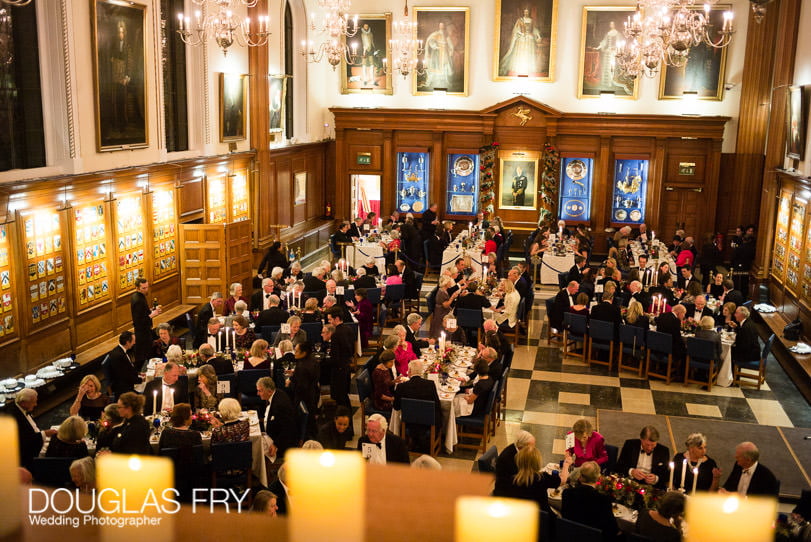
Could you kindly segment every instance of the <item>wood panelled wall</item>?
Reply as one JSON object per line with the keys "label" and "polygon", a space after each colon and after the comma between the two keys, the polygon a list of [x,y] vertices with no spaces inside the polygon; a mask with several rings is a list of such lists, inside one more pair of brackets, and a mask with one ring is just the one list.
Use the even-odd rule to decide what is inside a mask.
{"label": "wood panelled wall", "polygon": [[[610,204],[614,159],[618,155],[633,155],[650,160],[650,173],[647,197],[647,224],[656,231],[661,228],[664,235],[672,230],[677,217],[663,214],[662,205],[667,193],[702,191],[696,207],[688,209],[680,221],[695,217],[695,234],[713,230],[721,159],[721,145],[726,117],[700,117],[645,115],[596,115],[563,113],[524,97],[518,97],[477,112],[444,110],[364,109],[332,108],[336,121],[335,192],[336,218],[348,219],[351,213],[350,180],[351,174],[375,174],[381,176],[382,213],[388,213],[395,207],[395,156],[400,151],[431,151],[430,201],[439,203],[439,216],[444,216],[446,182],[445,155],[451,152],[476,152],[480,146],[497,140],[501,151],[517,150],[542,152],[544,143],[550,142],[563,152],[595,157],[591,219],[589,223],[599,241],[598,250],[606,250],[604,228],[619,226],[611,220]],[[496,212],[513,229],[533,229],[538,219],[538,212],[496,208]],[[691,176],[678,175],[679,161],[696,162],[696,173]],[[519,107],[529,108],[531,119],[522,127],[515,113]],[[357,153],[371,153],[371,164],[357,165]]]}
{"label": "wood panelled wall", "polygon": [[[0,375],[9,376],[33,369],[56,358],[94,346],[131,327],[130,298],[135,286],[121,284],[116,231],[125,225],[115,223],[114,203],[123,196],[141,198],[143,225],[138,231],[143,235],[144,271],[151,284],[150,297],[157,298],[162,306],[167,309],[179,304],[181,298],[179,262],[176,271],[153,280],[155,262],[161,257],[153,252],[158,242],[153,240],[151,191],[159,188],[174,191],[175,232],[183,223],[204,222],[206,213],[206,177],[221,175],[227,171],[252,169],[253,153],[240,153],[74,176],[33,180],[0,187],[0,224],[5,225],[12,269],[11,288],[14,302],[11,313],[16,323],[16,333],[0,338]],[[47,320],[34,323],[31,317],[28,262],[31,253],[25,242],[25,216],[43,210],[59,216],[60,227],[53,232],[61,235],[66,310],[52,315]],[[102,240],[106,241],[106,253],[98,262],[108,266],[109,294],[93,304],[83,305],[78,301],[82,282],[77,279],[79,271],[76,254],[76,209],[97,204],[104,212]]]}

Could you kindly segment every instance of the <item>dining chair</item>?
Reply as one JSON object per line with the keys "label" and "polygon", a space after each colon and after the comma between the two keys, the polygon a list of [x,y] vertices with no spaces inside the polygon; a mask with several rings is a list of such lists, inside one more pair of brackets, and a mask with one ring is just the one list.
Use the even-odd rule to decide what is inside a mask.
{"label": "dining chair", "polygon": [[31,467],[31,474],[35,484],[52,487],[68,487],[72,485],[70,470],[70,464],[78,458],[52,457],[35,457],[32,462]]}
{"label": "dining chair", "polygon": [[619,350],[618,371],[628,370],[636,373],[642,379],[645,368],[646,346],[645,338],[646,332],[644,328],[626,324],[622,324],[619,329]]}
{"label": "dining chair", "polygon": [[[563,347],[563,356],[577,357],[585,361],[587,353],[586,343],[588,336],[588,325],[586,316],[566,312],[564,316]],[[582,343],[581,351],[570,350],[570,346],[578,344],[576,343]]]}
{"label": "dining chair", "polygon": [[305,331],[307,337],[307,341],[314,344],[322,341],[321,332],[324,325],[320,322],[303,322],[301,325],[301,329]]}
{"label": "dining chair", "polygon": [[395,284],[393,285],[387,285],[384,301],[387,310],[385,319],[381,324],[382,327],[388,326],[389,323],[400,324],[404,318],[403,303],[405,295],[405,284]]}
{"label": "dining chair", "polygon": [[[761,386],[765,383],[766,366],[768,357],[770,353],[776,338],[776,334],[771,334],[767,340],[762,350],[760,358],[758,361],[741,362],[733,363],[734,368],[733,373],[734,382],[739,385],[755,386],[759,390]],[[740,379],[755,380],[756,383],[744,382]],[[757,376],[749,372],[743,372],[744,368],[748,371],[757,371]]]}
{"label": "dining chair", "polygon": [[366,418],[371,415],[377,413],[389,420],[391,415],[391,411],[379,411],[374,408],[372,401],[372,383],[368,370],[362,369],[356,377],[356,384],[360,403],[362,430],[362,434],[365,434],[366,428]]}
{"label": "dining chair", "polygon": [[491,473],[495,472],[495,465],[498,455],[498,448],[494,445],[488,448],[488,450],[477,459],[478,471],[484,473]]}
{"label": "dining chair", "polygon": [[[673,354],[672,335],[649,330],[646,335],[646,359],[645,372],[649,378],[664,379],[668,385],[671,381]],[[659,372],[662,366],[664,366],[664,372]]]}
{"label": "dining chair", "polygon": [[409,424],[430,428],[429,453],[433,458],[439,454],[441,446],[440,429],[441,419],[437,419],[436,406],[433,401],[408,398],[401,398],[401,419],[400,436],[406,439],[408,434],[406,426]]}
{"label": "dining chair", "polygon": [[591,542],[602,542],[603,538],[603,534],[601,530],[579,523],[561,517],[556,519],[555,524],[556,528],[557,540],[564,541]]}
{"label": "dining chair", "polygon": [[[225,442],[211,445],[211,460],[210,464],[211,474],[211,488],[227,488],[250,489],[252,485],[253,469],[253,463],[252,442],[250,440],[239,442]],[[249,490],[247,500],[252,501],[251,493]],[[251,502],[246,503],[249,507]]]}
{"label": "dining chair", "polygon": [[[466,449],[478,450],[484,453],[490,433],[490,425],[492,410],[493,410],[497,391],[495,385],[489,395],[485,412],[480,416],[460,416],[456,418],[456,421],[458,429],[457,433],[459,440],[455,447]],[[462,438],[470,438],[480,440],[477,444],[462,442]]]}
{"label": "dining chair", "polygon": [[453,311],[456,317],[458,327],[459,327],[466,331],[468,337],[470,337],[472,331],[476,331],[476,343],[481,342],[481,332],[484,319],[481,309],[471,309],[457,308]]}
{"label": "dining chair", "polygon": [[178,491],[181,502],[191,502],[193,495],[193,489],[196,487],[205,487],[206,483],[201,476],[204,472],[205,457],[202,443],[199,445],[190,446],[179,448],[164,448],[159,450],[158,455],[170,458],[174,467],[174,473],[175,487]]}
{"label": "dining chair", "polygon": [[256,388],[256,384],[259,379],[263,377],[272,377],[271,373],[269,369],[251,369],[237,372],[237,384],[238,398],[243,410],[258,409],[264,402],[258,395]]}
{"label": "dining chair", "polygon": [[[600,320],[590,320],[586,344],[587,362],[590,366],[594,364],[607,366],[610,373],[613,364],[614,354],[614,323]],[[607,361],[592,357],[596,349],[597,352],[606,352],[608,356]]]}
{"label": "dining chair", "polygon": [[267,326],[261,326],[260,334],[262,338],[268,342],[269,344],[273,344],[275,336],[280,330],[281,326],[279,325],[269,325]]}
{"label": "dining chair", "polygon": [[[685,364],[685,371],[684,384],[698,384],[707,386],[707,391],[711,392],[713,382],[717,379],[720,362],[716,357],[715,344],[710,340],[693,337],[688,337],[686,341],[687,354]],[[691,370],[706,372],[707,379],[690,378]]]}

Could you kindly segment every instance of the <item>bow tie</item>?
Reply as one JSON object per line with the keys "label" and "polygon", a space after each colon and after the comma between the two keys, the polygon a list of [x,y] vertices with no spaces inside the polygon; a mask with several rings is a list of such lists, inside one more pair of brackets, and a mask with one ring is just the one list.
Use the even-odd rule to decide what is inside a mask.
{"label": "bow tie", "polygon": [[379,449],[382,449],[381,443],[379,442],[377,443],[370,443],[374,445]]}
{"label": "bow tie", "polygon": [[746,468],[748,469],[743,469],[742,474],[750,474],[750,468]]}
{"label": "bow tie", "polygon": [[266,292],[265,297],[265,298],[269,298],[271,294],[267,294]]}

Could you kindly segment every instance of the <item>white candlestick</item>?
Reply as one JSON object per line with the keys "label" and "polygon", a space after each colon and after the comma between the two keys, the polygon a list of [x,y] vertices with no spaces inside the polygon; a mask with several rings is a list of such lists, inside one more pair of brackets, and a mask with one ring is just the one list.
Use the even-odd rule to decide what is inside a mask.
{"label": "white candlestick", "polygon": [[155,417],[156,413],[157,393],[157,390],[156,390],[154,391],[153,392],[153,410],[152,414],[153,418]]}
{"label": "white candlestick", "polygon": [[729,495],[702,493],[687,499],[685,518],[689,518],[689,532],[685,540],[692,542],[711,542],[723,540],[733,540],[737,542],[757,542],[774,539],[774,523],[777,516],[777,499],[751,496],[744,499],[735,494]]}
{"label": "white candlestick", "polygon": [[695,495],[697,486],[697,479],[699,470],[696,466],[696,468],[693,468],[692,472],[693,476],[692,490],[691,495]]}
{"label": "white candlestick", "polygon": [[674,462],[670,461],[669,464],[670,473],[668,486],[668,490],[672,490],[673,489],[673,485],[674,473],[675,466]]}
{"label": "white candlestick", "polygon": [[228,349],[229,345],[229,330],[226,326],[225,331],[225,348]]}
{"label": "white candlestick", "polygon": [[684,489],[685,480],[687,467],[687,461],[686,457],[683,461],[681,476],[680,489]]}
{"label": "white candlestick", "polygon": [[17,423],[12,417],[1,415],[0,420],[0,441],[3,445],[0,449],[0,502],[4,503],[0,508],[0,538],[17,539],[17,536],[10,536],[21,528],[21,519],[23,515],[22,504],[20,492],[19,451]]}
{"label": "white candlestick", "polygon": [[456,502],[454,542],[474,542],[500,540],[508,540],[512,542],[533,542],[537,540],[538,524],[538,507],[536,503],[524,500],[482,497],[470,497],[466,496],[457,498]]}
{"label": "white candlestick", "polygon": [[222,331],[218,331],[217,336],[217,352],[221,352],[221,346]]}
{"label": "white candlestick", "polygon": [[365,464],[361,454],[354,452],[290,449],[285,456],[290,497],[296,504],[290,507],[289,519],[290,523],[289,535],[291,542],[309,542],[321,540],[329,540],[335,542],[360,542],[364,540],[366,499]]}

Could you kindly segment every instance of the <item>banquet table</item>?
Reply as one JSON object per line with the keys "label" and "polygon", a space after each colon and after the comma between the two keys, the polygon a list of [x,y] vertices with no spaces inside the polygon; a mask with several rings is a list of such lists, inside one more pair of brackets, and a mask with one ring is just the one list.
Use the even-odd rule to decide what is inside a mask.
{"label": "banquet table", "polygon": [[568,252],[564,255],[558,256],[550,252],[545,252],[542,258],[541,269],[541,284],[558,284],[558,273],[568,272],[574,264],[574,252]]}
{"label": "banquet table", "polygon": [[456,243],[451,243],[444,251],[442,257],[442,267],[443,269],[452,265],[460,258],[469,258],[473,273],[481,275],[482,271],[482,261],[483,257],[481,249],[476,247],[472,248],[464,248]]}
{"label": "banquet table", "polygon": [[369,257],[374,258],[377,267],[381,275],[385,276],[386,272],[385,259],[385,253],[383,248],[377,243],[354,243],[346,247],[346,257],[351,267],[357,269],[364,266]]}
{"label": "banquet table", "polygon": [[[733,333],[721,332],[722,355],[721,364],[718,370],[718,375],[715,385],[722,387],[730,387],[733,382],[733,376],[731,354],[731,348],[735,341],[735,334]],[[690,334],[691,335],[683,335],[684,340],[694,335]]]}
{"label": "banquet table", "polygon": [[[675,280],[677,277],[675,261],[667,250],[665,245],[657,242],[654,248],[657,252],[657,258],[654,262],[657,268],[662,261],[666,261],[668,263],[671,275]],[[635,241],[630,244],[634,259],[634,263],[638,261],[638,256],[643,252],[641,244]],[[637,268],[637,265],[632,265],[631,268]],[[649,249],[647,252],[650,257]]]}

